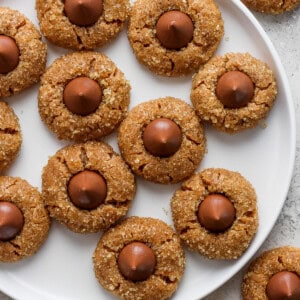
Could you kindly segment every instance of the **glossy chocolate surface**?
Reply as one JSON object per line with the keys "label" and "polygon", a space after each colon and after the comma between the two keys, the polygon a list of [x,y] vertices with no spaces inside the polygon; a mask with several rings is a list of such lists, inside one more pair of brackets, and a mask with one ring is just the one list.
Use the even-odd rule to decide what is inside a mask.
{"label": "glossy chocolate surface", "polygon": [[179,11],[173,10],[174,11],[169,11],[161,15],[157,22],[156,27],[156,34],[158,39],[163,46],[168,49],[172,49],[177,50],[188,45],[188,44],[193,38],[194,27],[193,23],[191,19],[188,15],[184,13]]}
{"label": "glossy chocolate surface", "polygon": [[181,145],[182,139],[182,135],[181,130],[177,124],[171,120],[164,118],[161,118],[154,120],[147,125],[143,133],[143,139],[144,145],[147,151],[151,153],[152,155],[160,157],[168,157],[172,155],[177,152]]}
{"label": "glossy chocolate surface", "polygon": [[107,193],[107,187],[105,179],[101,175],[93,171],[85,170],[78,173],[71,178],[68,184],[68,194],[73,204],[79,208],[89,210],[96,208],[103,203],[106,197]]}

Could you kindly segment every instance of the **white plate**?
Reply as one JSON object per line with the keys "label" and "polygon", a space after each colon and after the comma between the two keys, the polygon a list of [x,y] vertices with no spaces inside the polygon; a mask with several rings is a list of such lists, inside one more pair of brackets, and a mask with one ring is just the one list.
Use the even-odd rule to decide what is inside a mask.
{"label": "white plate", "polygon": [[[231,136],[208,128],[206,132],[208,144],[208,151],[199,169],[210,167],[221,167],[238,171],[251,181],[257,192],[260,222],[259,229],[250,247],[238,261],[211,261],[186,251],[187,262],[185,274],[173,299],[198,299],[205,296],[220,286],[244,266],[262,244],[272,228],[282,208],[288,189],[292,173],[295,153],[295,121],[293,105],[284,71],[274,48],[263,30],[248,10],[237,0],[218,0],[225,23],[225,35],[216,54],[230,52],[247,52],[267,62],[276,74],[279,92],[275,105],[266,121],[267,125],[265,129],[260,127]],[[114,299],[98,283],[94,277],[92,261],[92,253],[101,234],[82,235],[73,233],[54,221],[48,240],[35,256],[15,264],[0,264],[0,289],[15,298],[24,300],[83,299]],[[40,187],[42,167],[47,163],[47,158],[67,143],[58,141],[47,129],[41,121],[37,109],[37,96],[38,84],[29,90],[7,100],[13,107],[20,119],[23,135],[23,143],[20,155],[8,173],[9,175],[23,177],[35,186]],[[183,99],[189,103],[191,77],[173,79],[157,77],[139,65],[132,52],[125,31],[110,45],[102,49],[124,72],[132,84],[131,101],[131,108],[140,102],[165,96],[174,96]],[[172,225],[169,203],[172,194],[179,185],[167,186],[150,183],[137,179],[138,190],[128,215],[150,216],[159,218]],[[35,0],[2,0],[1,5],[20,10],[36,24],[38,24],[34,8]],[[67,51],[48,44],[48,65],[57,57],[63,54]],[[116,134],[106,139],[117,151]]]}

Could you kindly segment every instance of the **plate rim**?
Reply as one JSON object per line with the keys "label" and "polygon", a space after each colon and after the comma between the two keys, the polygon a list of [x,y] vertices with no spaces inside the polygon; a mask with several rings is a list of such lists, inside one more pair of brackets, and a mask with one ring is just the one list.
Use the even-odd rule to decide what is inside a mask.
{"label": "plate rim", "polygon": [[[250,248],[235,264],[231,272],[211,288],[207,290],[205,294],[202,294],[200,299],[202,299],[210,294],[219,288],[240,271],[255,255],[268,237],[274,226],[281,212],[287,197],[291,183],[295,164],[296,152],[296,122],[295,107],[292,96],[287,76],[275,47],[259,22],[248,8],[239,0],[227,0],[224,2],[231,2],[231,4],[237,7],[248,19],[255,28],[260,34],[264,41],[268,50],[272,56],[277,69],[280,73],[287,107],[287,111],[289,112],[289,120],[290,136],[293,138],[289,140],[290,145],[289,152],[290,163],[288,167],[288,173],[285,187],[281,193],[285,195],[277,205],[278,209],[274,215],[274,220],[266,231],[263,237],[256,243],[255,247]],[[25,285],[22,286],[22,289],[12,289],[11,287],[7,286],[0,281],[0,289],[7,295],[16,299],[24,299],[24,292],[26,293],[25,297],[46,297],[43,299],[54,299],[47,296],[47,292],[41,294],[36,290],[28,286],[24,289]],[[195,300],[200,298],[194,298]]]}
{"label": "plate rim", "polygon": [[290,151],[290,164],[288,168],[289,170],[287,178],[287,183],[283,192],[281,192],[285,195],[278,206],[279,208],[274,216],[275,216],[274,220],[270,226],[266,231],[265,236],[258,241],[255,247],[249,248],[249,251],[239,258],[234,267],[232,274],[228,275],[223,281],[222,283],[217,283],[214,288],[209,290],[197,300],[201,299],[202,299],[215,291],[227,282],[247,265],[249,262],[257,253],[270,234],[276,223],[281,213],[289,192],[294,172],[296,155],[296,142],[297,138],[296,127],[296,120],[295,107],[287,75],[276,49],[271,40],[259,22],[251,11],[239,0],[226,0],[226,2],[231,2],[242,11],[259,32],[272,56],[272,57],[281,76],[282,81],[286,98],[287,109],[289,113],[289,126],[291,130]]}

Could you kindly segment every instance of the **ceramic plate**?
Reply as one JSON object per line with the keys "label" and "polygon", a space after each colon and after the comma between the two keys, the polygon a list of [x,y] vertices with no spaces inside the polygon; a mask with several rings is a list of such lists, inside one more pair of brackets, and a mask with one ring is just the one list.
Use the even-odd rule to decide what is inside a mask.
{"label": "ceramic plate", "polygon": [[[287,194],[292,173],[295,153],[295,123],[294,110],[285,73],[274,47],[261,27],[251,13],[237,0],[217,0],[225,23],[225,34],[216,54],[223,54],[227,52],[248,52],[268,63],[276,75],[279,93],[274,107],[265,121],[267,128],[259,127],[234,135],[229,135],[207,128],[207,152],[198,170],[210,167],[221,167],[240,172],[252,183],[257,192],[260,223],[258,231],[249,248],[240,259],[233,261],[215,261],[205,259],[186,250],[186,270],[178,289],[173,299],[198,299],[204,297],[224,283],[247,263],[264,241],[272,228],[281,210]],[[14,298],[23,300],[114,299],[98,283],[93,275],[92,254],[102,233],[82,235],[73,233],[54,221],[49,236],[42,249],[34,256],[16,264],[0,264],[0,289]],[[9,171],[9,175],[22,177],[35,186],[41,188],[41,172],[49,157],[67,143],[58,140],[47,129],[40,119],[37,107],[37,98],[38,84],[17,96],[7,99],[19,117],[23,135],[23,142],[20,155]],[[101,49],[116,63],[130,81],[132,87],[130,108],[144,101],[166,96],[178,97],[190,103],[189,96],[191,85],[191,76],[180,78],[164,78],[155,76],[139,64],[133,54],[124,31],[113,43]],[[137,182],[138,190],[128,215],[149,216],[159,218],[172,225],[169,203],[172,194],[180,185],[165,186],[146,182],[138,178]],[[2,0],[1,5],[20,10],[37,25],[34,0]],[[48,66],[54,59],[68,51],[48,44]],[[115,134],[106,139],[118,153]]]}

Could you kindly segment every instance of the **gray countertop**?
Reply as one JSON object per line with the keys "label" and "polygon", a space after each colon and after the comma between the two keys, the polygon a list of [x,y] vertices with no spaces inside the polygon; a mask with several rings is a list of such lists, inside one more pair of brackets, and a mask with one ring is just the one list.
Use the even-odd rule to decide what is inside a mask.
{"label": "gray countertop", "polygon": [[[293,98],[295,104],[296,114],[300,116],[300,7],[292,12],[277,16],[273,16],[260,14],[255,15],[269,36],[278,52],[288,77]],[[277,222],[271,233],[259,251],[258,254],[265,250],[279,246],[286,245],[292,245],[300,247],[300,201],[297,201],[300,197],[300,135],[298,131],[297,136],[297,153],[293,177],[287,199],[283,209]],[[233,300],[241,299],[240,292],[240,286],[243,274],[245,270],[242,270],[223,286],[204,300]],[[0,292],[0,300],[6,300],[11,299]],[[297,128],[300,128],[300,118],[297,118]]]}

